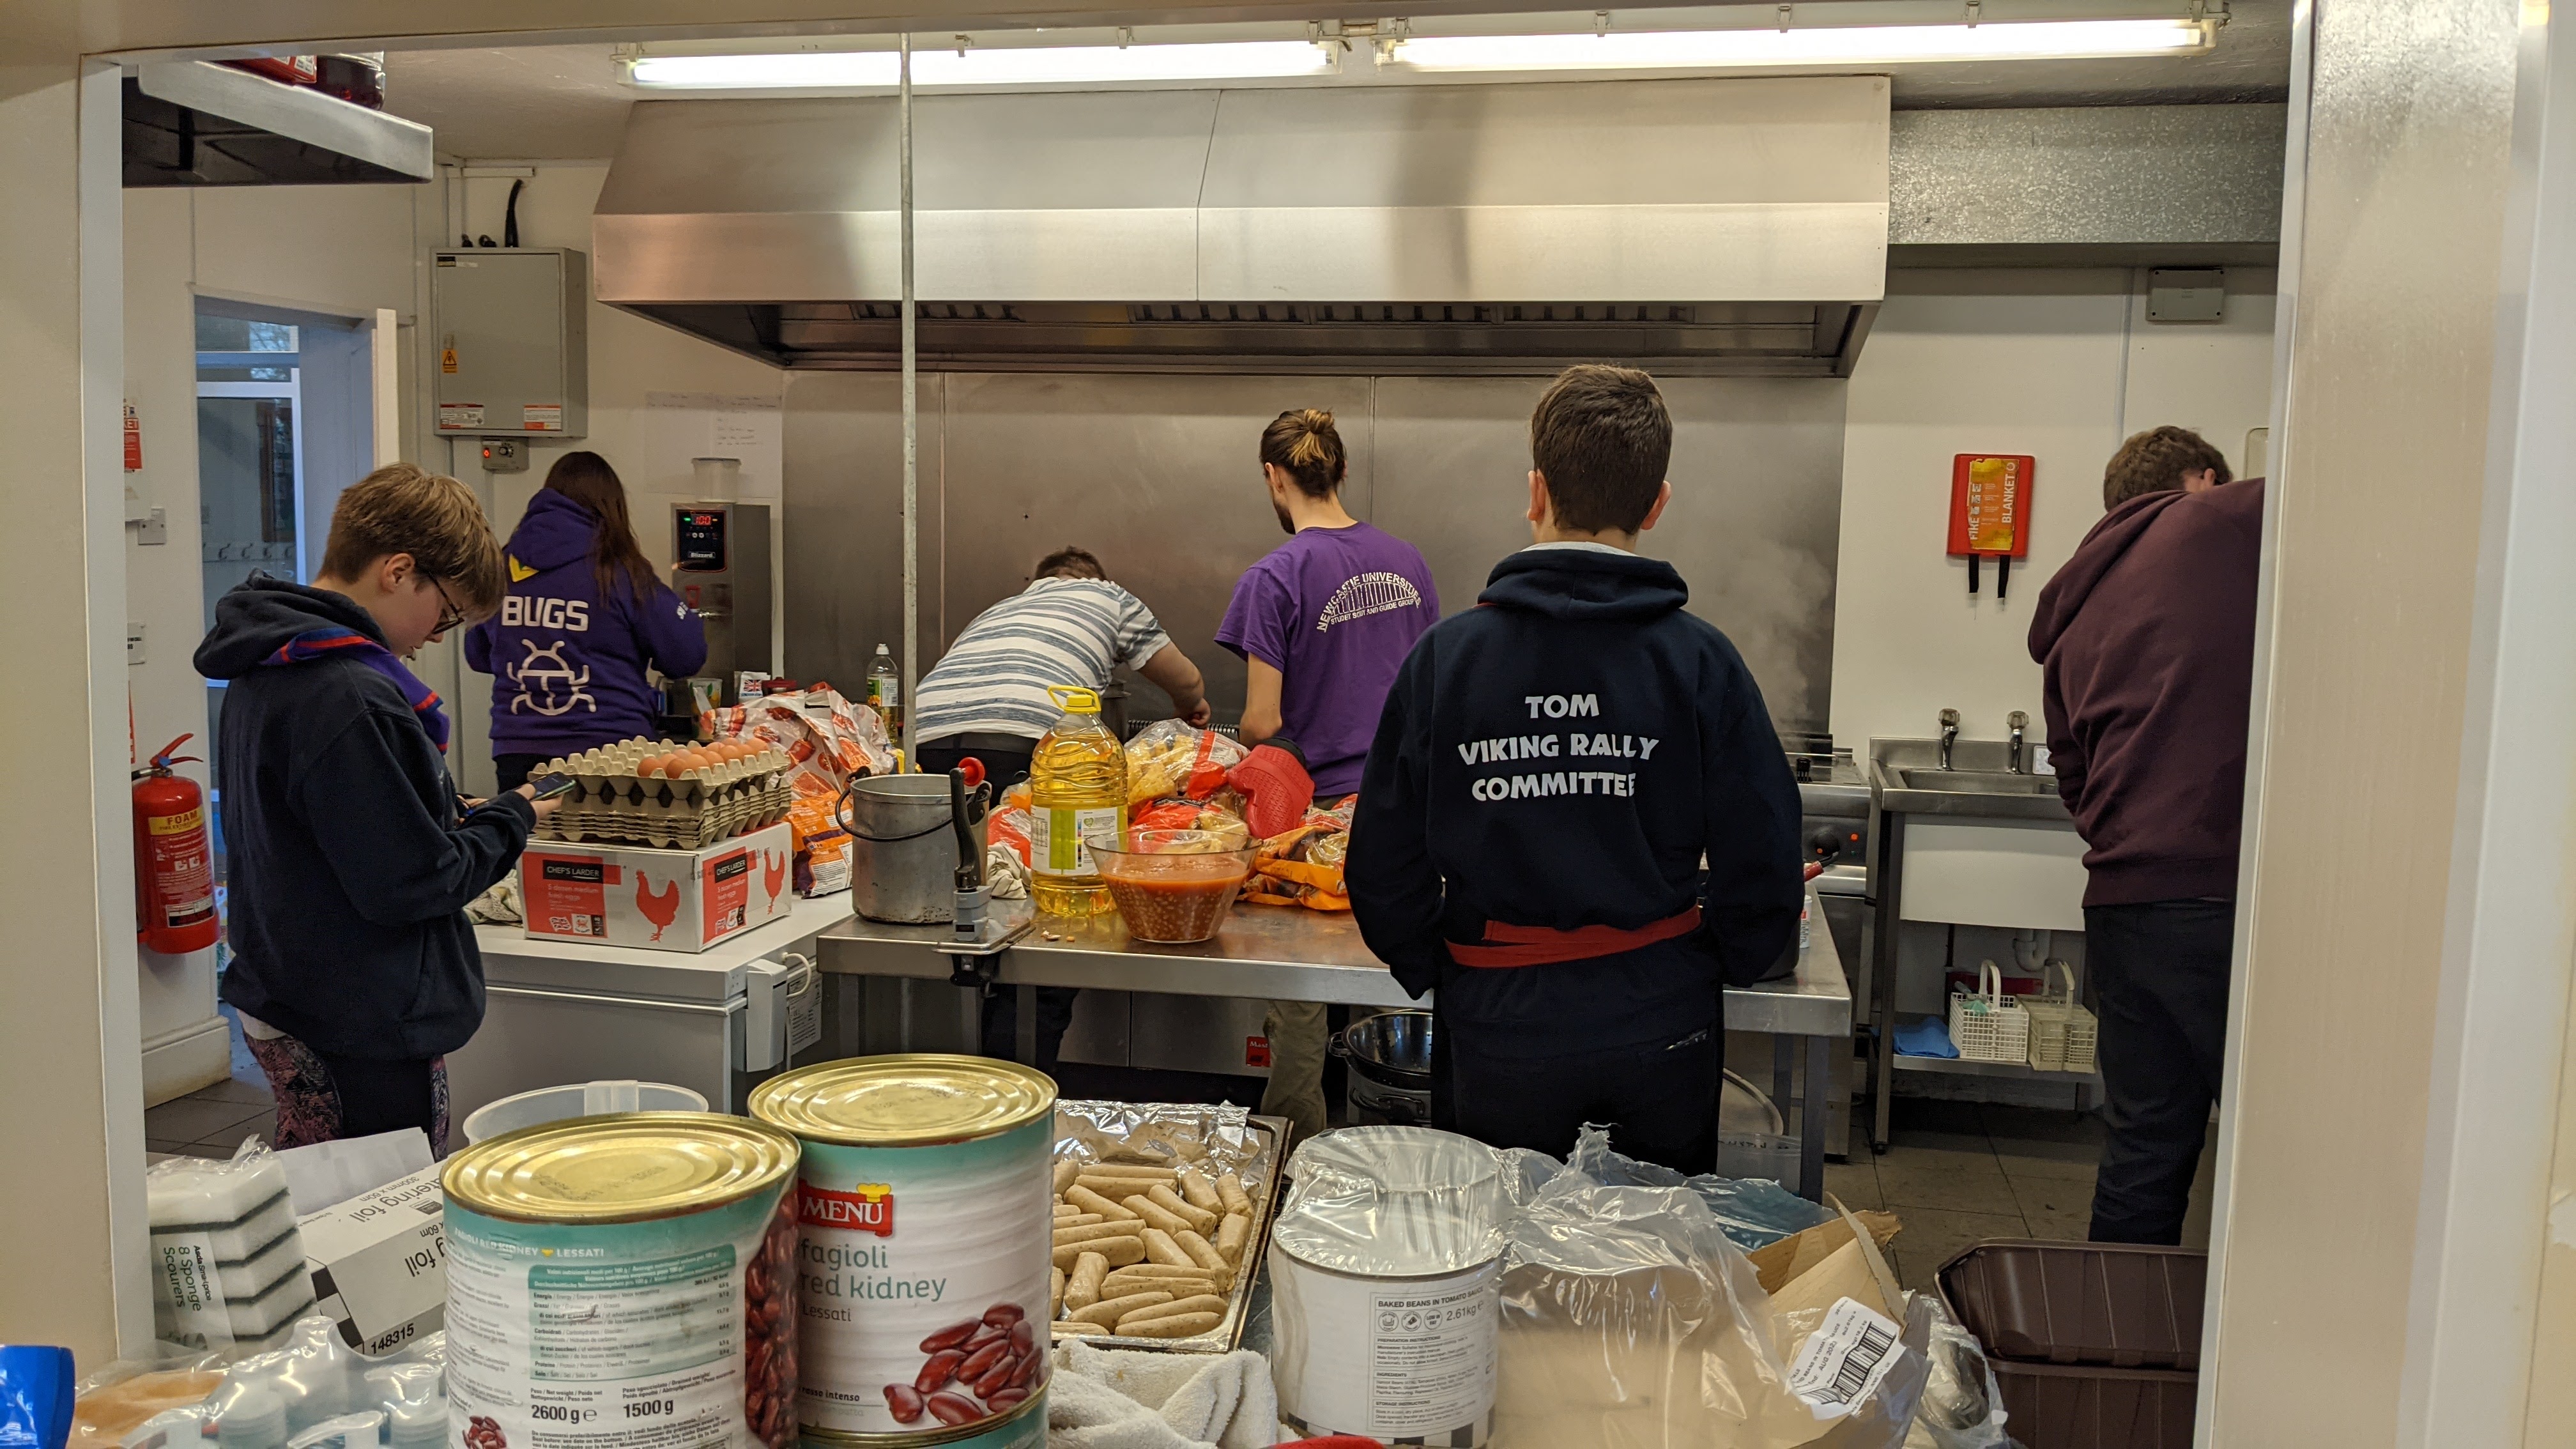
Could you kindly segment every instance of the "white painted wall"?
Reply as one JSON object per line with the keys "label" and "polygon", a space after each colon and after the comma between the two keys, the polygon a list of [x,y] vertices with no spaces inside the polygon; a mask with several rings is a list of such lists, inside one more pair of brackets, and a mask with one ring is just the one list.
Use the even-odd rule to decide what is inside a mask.
{"label": "white painted wall", "polygon": [[[509,535],[555,458],[569,450],[588,449],[604,456],[625,482],[640,544],[648,557],[665,564],[671,558],[670,506],[699,496],[689,461],[711,445],[692,438],[672,409],[649,407],[648,393],[700,393],[782,399],[786,373],[656,323],[593,301],[588,305],[589,425],[586,437],[535,443],[524,474],[482,474],[476,449],[464,442],[454,443],[451,472],[484,491],[498,533]],[[518,212],[522,245],[590,250],[590,218],[608,170],[605,161],[540,165],[521,193]],[[476,793],[492,785],[488,739],[490,677],[465,671],[454,692],[458,726],[451,756],[464,789]],[[478,176],[449,188],[454,207],[438,245],[455,245],[461,235],[502,237],[509,179]],[[776,498],[774,475],[764,484],[747,475],[743,499]]]}
{"label": "white painted wall", "polygon": [[[1851,382],[1848,402],[1831,718],[1836,743],[1864,751],[1870,736],[1932,735],[1940,708],[1958,707],[1967,736],[2001,738],[2014,708],[2040,719],[2040,673],[2024,642],[2036,594],[2100,516],[2101,468],[2127,434],[2166,422],[2197,429],[2240,467],[2248,430],[2264,425],[2269,412],[2273,273],[2231,269],[2226,317],[2219,324],[2165,325],[2145,321],[2144,270],[1897,271]],[[2034,455],[2031,556],[2013,569],[2008,597],[1996,600],[1991,563],[1976,598],[1966,596],[1965,563],[1944,554],[1952,456],[1967,451]]]}

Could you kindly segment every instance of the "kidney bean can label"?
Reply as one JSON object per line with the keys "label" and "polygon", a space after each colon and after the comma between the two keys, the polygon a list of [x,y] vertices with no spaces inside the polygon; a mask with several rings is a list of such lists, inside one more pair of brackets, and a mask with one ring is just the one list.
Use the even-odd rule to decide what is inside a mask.
{"label": "kidney bean can label", "polygon": [[801,1421],[809,1434],[870,1436],[970,1433],[1013,1414],[1044,1391],[1051,1260],[1052,1081],[1022,1068],[984,1059],[909,1057],[839,1063],[764,1084],[751,1103],[754,1115],[804,1138],[796,1196]]}
{"label": "kidney bean can label", "polygon": [[[682,1142],[659,1155],[632,1141],[602,1145],[567,1173],[563,1161],[520,1162],[500,1175],[526,1216],[498,1216],[490,1199],[451,1186],[445,1220],[448,1249],[447,1368],[453,1449],[784,1449],[795,1438],[794,1143],[766,1150],[781,1168],[771,1181],[727,1194],[725,1181],[703,1183],[715,1205],[620,1222],[579,1220],[641,1184],[649,1189],[674,1175],[708,1176],[705,1144]],[[547,1132],[540,1128],[480,1145],[457,1159]],[[569,1199],[576,1220],[531,1220]],[[609,1122],[701,1114],[636,1114]]]}

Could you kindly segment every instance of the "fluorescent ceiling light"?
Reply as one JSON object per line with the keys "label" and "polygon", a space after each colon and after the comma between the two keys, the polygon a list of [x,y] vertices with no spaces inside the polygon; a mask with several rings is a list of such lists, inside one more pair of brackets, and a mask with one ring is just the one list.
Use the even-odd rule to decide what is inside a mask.
{"label": "fluorescent ceiling light", "polygon": [[2205,22],[2183,19],[2041,21],[1962,24],[1559,34],[1406,37],[1392,45],[1387,63],[1418,71],[1530,71],[1843,65],[1972,60],[2102,57],[2190,53],[2210,47],[2210,28]]}
{"label": "fluorescent ceiling light", "polygon": [[[1332,72],[1334,61],[1326,47],[1305,40],[1281,41],[1147,44],[1112,46],[923,48],[913,52],[914,84],[927,88],[1047,84],[1126,83],[1317,76]],[[645,56],[632,61],[628,77],[639,87],[675,89],[833,89],[888,88],[898,84],[898,56],[888,50],[685,56]]]}

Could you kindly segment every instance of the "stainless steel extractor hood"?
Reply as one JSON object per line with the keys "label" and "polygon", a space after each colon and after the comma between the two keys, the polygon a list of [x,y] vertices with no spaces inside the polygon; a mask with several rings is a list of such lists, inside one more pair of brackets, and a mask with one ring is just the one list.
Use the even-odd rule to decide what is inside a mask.
{"label": "stainless steel extractor hood", "polygon": [[[1879,77],[1478,86],[936,96],[915,103],[916,236],[921,355],[934,366],[1545,371],[1575,359],[1631,359],[1679,374],[1847,375],[1885,287],[1889,88]],[[897,111],[887,98],[652,101],[635,105],[592,224],[599,298],[784,366],[887,367],[898,344]]]}
{"label": "stainless steel extractor hood", "polygon": [[424,125],[348,102],[310,88],[288,85],[208,60],[142,63],[123,83],[123,184],[128,187],[423,182],[435,176],[433,132]]}

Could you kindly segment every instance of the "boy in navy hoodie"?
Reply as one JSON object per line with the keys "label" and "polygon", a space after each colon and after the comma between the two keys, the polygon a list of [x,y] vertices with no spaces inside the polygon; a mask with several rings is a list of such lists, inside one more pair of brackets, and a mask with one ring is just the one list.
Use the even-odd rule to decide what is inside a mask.
{"label": "boy in navy hoodie", "polygon": [[1691,1174],[1712,1169],[1723,1046],[1722,988],[1754,981],[1786,948],[1801,906],[1797,792],[1760,693],[1734,646],[1714,627],[1684,611],[1688,589],[1672,567],[1633,552],[1667,505],[1671,422],[1652,378],[1632,369],[1580,365],[1559,376],[1534,411],[1527,511],[1535,543],[1497,564],[1477,605],[1436,625],[1411,651],[1389,697],[1364,771],[1347,870],[1356,920],[1371,949],[1415,997],[1435,987],[1434,1122],[1488,1143],[1566,1154],[1582,1122],[1609,1122],[1617,1150]]}
{"label": "boy in navy hoodie", "polygon": [[447,1115],[443,1056],[472,1038],[485,1010],[481,960],[463,907],[514,866],[542,806],[525,787],[463,809],[445,763],[448,724],[439,699],[404,663],[413,652],[495,607],[504,590],[502,555],[474,495],[455,479],[393,463],[348,488],[337,502],[321,570],[310,587],[256,573],[224,595],[193,662],[204,677],[226,682],[215,764],[228,862],[230,963],[220,983],[277,1098],[279,1149],[418,1126],[443,1154]]}

